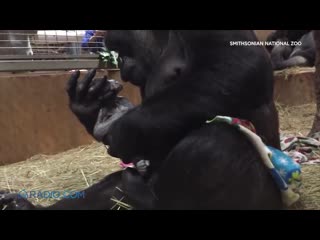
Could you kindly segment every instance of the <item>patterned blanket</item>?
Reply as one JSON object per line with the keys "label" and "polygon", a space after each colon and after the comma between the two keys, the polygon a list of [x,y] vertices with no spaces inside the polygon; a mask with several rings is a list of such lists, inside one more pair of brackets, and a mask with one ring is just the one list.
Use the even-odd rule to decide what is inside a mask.
{"label": "patterned blanket", "polygon": [[320,143],[319,139],[320,133],[317,133],[310,137],[283,136],[281,136],[281,148],[283,152],[289,156],[296,162],[300,164],[319,164],[320,162]]}

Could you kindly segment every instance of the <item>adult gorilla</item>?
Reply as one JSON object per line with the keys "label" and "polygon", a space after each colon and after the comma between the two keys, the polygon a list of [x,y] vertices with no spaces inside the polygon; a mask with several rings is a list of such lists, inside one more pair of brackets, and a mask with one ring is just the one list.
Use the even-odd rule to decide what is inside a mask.
{"label": "adult gorilla", "polygon": [[[112,50],[118,51],[124,61],[121,67],[122,77],[137,84],[141,88],[143,99],[141,105],[133,107],[123,98],[115,96],[119,89],[105,80],[92,81],[95,72],[90,72],[84,81],[78,81],[78,76],[74,75],[70,82],[68,90],[71,102],[71,108],[90,133],[109,146],[109,153],[113,156],[121,158],[125,163],[133,162],[138,166],[142,158],[150,161],[148,173],[143,179],[136,170],[127,169],[119,182],[133,205],[143,209],[278,209],[282,207],[280,192],[266,167],[262,163],[260,155],[249,140],[237,129],[223,123],[206,124],[206,120],[221,115],[243,118],[253,122],[259,135],[270,145],[279,147],[278,128],[278,120],[273,101],[273,78],[271,64],[263,48],[259,47],[231,47],[229,41],[251,41],[257,39],[252,31],[186,31],[180,30],[167,32],[137,31],[109,31],[107,38],[107,46]],[[131,73],[125,76],[126,68]],[[108,192],[109,188],[100,190]],[[169,34],[169,41],[165,40]],[[144,38],[148,40],[143,44]]]}
{"label": "adult gorilla", "polygon": [[[315,44],[313,36],[313,31],[307,30],[278,30],[273,32],[268,36],[267,41],[288,41],[289,46],[285,45],[281,45],[267,48],[269,50],[274,70],[281,70],[286,68],[295,67],[310,67],[314,66],[315,62]],[[301,42],[301,45],[291,46],[291,41],[296,42]]]}

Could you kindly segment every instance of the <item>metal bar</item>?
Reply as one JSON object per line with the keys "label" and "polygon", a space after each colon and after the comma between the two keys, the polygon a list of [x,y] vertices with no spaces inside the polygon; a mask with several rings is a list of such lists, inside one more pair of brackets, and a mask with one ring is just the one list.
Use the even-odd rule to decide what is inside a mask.
{"label": "metal bar", "polygon": [[[41,35],[54,36],[52,35],[64,36],[66,35],[66,31],[69,36],[76,36],[80,31],[81,35],[85,33],[85,30],[30,30],[30,32],[22,32],[24,33],[19,32],[15,32],[16,30],[6,30],[6,32],[0,32],[0,35],[7,35],[8,31],[13,31],[11,32],[15,35]],[[33,33],[33,31],[37,31],[37,33]],[[28,31],[26,30],[22,30],[23,31]],[[20,30],[18,30],[18,31],[22,31]]]}
{"label": "metal bar", "polygon": [[4,72],[29,71],[40,71],[63,70],[87,69],[95,68],[100,69],[107,69],[104,63],[98,60],[43,60],[25,61],[21,61],[15,60],[17,61],[0,61],[0,72]]}
{"label": "metal bar", "polygon": [[[99,54],[89,54],[91,47],[85,48],[81,47],[82,38],[86,30],[54,30],[48,31],[34,30],[30,30],[30,33],[16,33],[16,35],[20,35],[30,36],[28,40],[22,36],[20,40],[15,38],[8,40],[0,39],[0,52],[8,55],[0,55],[0,72],[5,72],[9,71],[14,72],[23,71],[62,70],[95,68],[106,69],[106,63],[99,61]],[[24,55],[24,51],[16,51],[19,50],[28,49],[31,47],[26,45],[30,42],[34,54],[30,56]],[[14,32],[8,32],[4,33],[0,31],[0,35],[15,34]],[[37,31],[36,35],[32,31]],[[21,42],[21,47],[17,43]],[[9,43],[10,47],[6,45]]]}
{"label": "metal bar", "polygon": [[[25,47],[13,47],[10,46],[6,47],[0,47],[0,49],[25,49],[29,48],[27,46]],[[39,47],[36,46],[32,48],[35,49],[56,49],[57,47],[58,46],[53,46],[49,47],[51,46],[43,47],[45,46]],[[73,49],[78,47],[69,47],[63,46],[63,48],[69,49]],[[99,47],[89,47],[93,49],[95,49],[93,48],[99,49]],[[66,44],[69,43],[71,42],[66,42]],[[78,43],[77,41],[76,43]]]}
{"label": "metal bar", "polygon": [[[48,47],[48,42],[47,44],[48,39],[47,41],[47,35],[45,31],[45,37],[46,47]],[[49,51],[46,52],[49,53]]]}
{"label": "metal bar", "polygon": [[55,59],[90,59],[88,60],[94,59],[98,59],[98,55],[88,54],[75,55],[59,54],[54,54],[56,55],[50,54],[52,55],[45,54],[42,54],[38,55],[0,55],[0,60],[37,60],[42,59],[46,60]]}

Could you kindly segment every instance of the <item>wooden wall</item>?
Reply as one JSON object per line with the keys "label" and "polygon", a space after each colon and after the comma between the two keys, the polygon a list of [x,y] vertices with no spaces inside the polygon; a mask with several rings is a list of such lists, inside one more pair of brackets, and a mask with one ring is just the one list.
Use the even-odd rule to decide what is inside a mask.
{"label": "wooden wall", "polygon": [[255,32],[257,36],[260,41],[265,41],[267,37],[273,30],[255,30]]}
{"label": "wooden wall", "polygon": [[[0,74],[0,165],[22,161],[36,154],[52,154],[67,150],[74,147],[92,142],[93,140],[71,112],[68,107],[68,99],[65,90],[65,86],[70,74],[69,72],[55,72],[47,73],[4,74]],[[140,96],[138,90],[129,84],[124,84],[125,86],[122,95],[127,96],[130,100],[136,104],[140,102]],[[120,80],[119,71],[111,71],[109,72],[99,72],[97,75],[107,74],[114,79]]]}
{"label": "wooden wall", "polygon": [[[9,73],[0,73],[0,165],[22,161],[36,154],[53,154],[73,148],[93,141],[82,126],[68,108],[68,101],[65,89],[65,85],[71,73],[62,70],[61,72],[40,72],[15,74]],[[314,101],[313,82],[314,71],[310,69],[299,74],[286,76],[282,75],[276,75],[275,82],[275,99],[281,103],[293,105],[308,103]],[[140,101],[140,95],[138,89],[130,84],[124,82],[124,89],[122,94],[130,99],[133,103],[138,104]],[[118,71],[102,71],[97,74],[102,75],[106,74],[111,78],[121,81],[120,76]],[[271,30],[256,30],[257,35],[260,40],[264,40]]]}

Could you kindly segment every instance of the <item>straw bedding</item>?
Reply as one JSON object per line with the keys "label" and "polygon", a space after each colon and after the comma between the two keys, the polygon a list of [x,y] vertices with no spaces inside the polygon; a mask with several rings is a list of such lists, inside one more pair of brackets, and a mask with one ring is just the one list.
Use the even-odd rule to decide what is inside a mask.
{"label": "straw bedding", "polygon": [[[66,190],[75,191],[82,190],[95,183],[107,175],[119,169],[119,161],[116,159],[111,157],[106,154],[106,148],[101,144],[97,143],[93,143],[87,146],[83,146],[51,156],[41,155],[37,155],[25,161],[0,167],[0,188],[14,192],[18,192],[23,190],[30,191],[62,191]],[[29,198],[30,201],[37,204],[49,205],[58,199],[52,198]]]}
{"label": "straw bedding", "polygon": [[[24,189],[28,191],[37,190],[45,191],[56,190],[54,191],[73,190],[71,191],[81,190],[97,182],[108,174],[119,169],[119,160],[107,155],[105,147],[98,143],[94,142],[87,146],[83,146],[51,156],[41,155],[37,155],[25,161],[0,167],[0,190],[6,189],[15,192],[20,191]],[[282,133],[303,136],[307,134],[311,127],[315,110],[315,104],[301,105],[303,106],[288,107],[277,105]],[[302,165],[303,175],[303,186],[301,190],[302,194],[301,201],[291,209],[320,209],[320,164],[318,165]],[[32,199],[29,200],[37,204],[48,205],[52,204],[57,199]]]}

